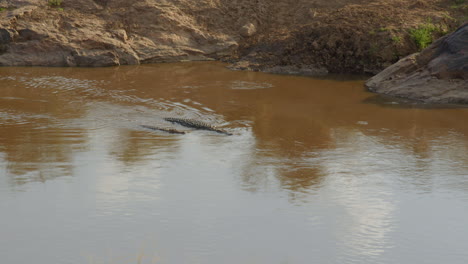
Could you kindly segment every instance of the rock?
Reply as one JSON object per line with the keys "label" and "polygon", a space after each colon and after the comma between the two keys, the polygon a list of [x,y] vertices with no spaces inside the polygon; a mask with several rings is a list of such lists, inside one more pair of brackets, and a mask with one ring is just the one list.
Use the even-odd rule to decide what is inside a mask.
{"label": "rock", "polygon": [[117,38],[125,43],[127,42],[128,38],[126,31],[123,29],[117,29],[119,30],[115,30],[111,33],[113,33],[116,38],[117,36]]}
{"label": "rock", "polygon": [[436,49],[434,54],[428,64],[428,68],[432,75],[434,75],[441,79],[451,79],[456,78],[468,80],[468,22],[466,24],[450,35],[448,36],[438,44],[439,48]]}
{"label": "rock", "polygon": [[427,103],[468,103],[468,23],[465,23],[454,32],[438,40],[421,52],[407,56],[368,80],[365,85],[370,91],[389,95],[399,97],[411,99]]}
{"label": "rock", "polygon": [[[86,0],[64,1],[59,9],[46,6],[47,0],[19,0],[9,1],[4,5],[9,9],[0,12],[0,65],[5,66],[33,65],[52,66],[89,66],[93,67],[129,64],[172,62],[188,60],[212,60],[231,56],[239,46],[236,40],[240,37],[234,29],[226,30],[234,18],[227,18],[222,22],[223,15],[217,13],[220,9],[213,3],[194,4],[193,1],[184,0],[180,1],[171,0],[165,1],[141,1],[134,3],[122,0]],[[212,10],[208,17],[219,21],[210,27],[197,12],[208,8]]]}
{"label": "rock", "polygon": [[87,66],[96,67],[111,66],[115,66],[120,65],[118,57],[115,52],[102,50],[82,50],[73,54],[74,60],[74,64],[77,66]]}
{"label": "rock", "polygon": [[253,36],[256,32],[257,31],[255,25],[251,23],[249,23],[245,25],[240,29],[240,32],[241,36],[245,37],[249,37]]}
{"label": "rock", "polygon": [[12,37],[10,31],[6,29],[0,28],[0,45],[3,45],[8,44],[12,41]]}
{"label": "rock", "polygon": [[19,35],[19,37],[17,41],[25,41],[36,40],[40,40],[48,36],[39,33],[33,30],[29,29],[22,29],[17,31]]}
{"label": "rock", "polygon": [[228,66],[229,69],[234,70],[254,70],[251,67],[251,62],[242,60],[234,63]]}

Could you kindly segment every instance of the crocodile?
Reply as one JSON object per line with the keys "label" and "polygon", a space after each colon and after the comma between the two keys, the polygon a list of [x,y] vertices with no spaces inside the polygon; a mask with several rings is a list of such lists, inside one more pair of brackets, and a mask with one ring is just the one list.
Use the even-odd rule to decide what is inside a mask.
{"label": "crocodile", "polygon": [[202,130],[206,130],[215,132],[227,135],[232,135],[232,134],[228,132],[218,128],[217,127],[204,122],[192,119],[179,118],[167,117],[168,118],[164,118],[164,120],[172,123],[180,124],[179,125],[195,129]]}
{"label": "crocodile", "polygon": [[145,125],[139,125],[142,127],[148,129],[160,131],[166,132],[172,134],[186,134],[186,132],[184,131],[180,131],[175,129],[167,128],[163,128],[151,126]]}

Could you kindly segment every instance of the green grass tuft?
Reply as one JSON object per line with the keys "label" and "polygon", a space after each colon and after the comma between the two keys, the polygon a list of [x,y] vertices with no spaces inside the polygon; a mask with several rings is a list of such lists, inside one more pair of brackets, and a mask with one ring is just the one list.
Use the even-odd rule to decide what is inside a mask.
{"label": "green grass tuft", "polygon": [[400,36],[392,36],[391,39],[394,43],[398,44],[401,43],[402,40]]}
{"label": "green grass tuft", "polygon": [[57,7],[61,6],[62,2],[62,0],[48,0],[48,5],[52,7]]}
{"label": "green grass tuft", "polygon": [[437,31],[437,30],[436,26],[431,23],[425,23],[427,24],[420,25],[418,28],[410,30],[409,33],[411,37],[416,44],[420,50],[424,49],[432,43],[432,36],[433,32]]}

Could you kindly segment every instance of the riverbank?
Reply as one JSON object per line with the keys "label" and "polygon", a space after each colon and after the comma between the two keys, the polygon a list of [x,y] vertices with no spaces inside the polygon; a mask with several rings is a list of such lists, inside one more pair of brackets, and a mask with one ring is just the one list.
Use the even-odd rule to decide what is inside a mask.
{"label": "riverbank", "polygon": [[407,55],[418,51],[424,43],[420,44],[412,37],[412,30],[431,25],[430,37],[435,39],[451,31],[459,25],[468,6],[452,0],[442,1],[422,1],[386,0],[364,1],[359,0],[303,1],[284,0],[271,2],[242,0],[236,1],[187,1],[139,1],[135,3],[119,0],[40,1],[36,0],[8,1],[2,0],[0,7],[0,66],[107,66],[192,60],[221,60],[233,63],[233,69],[257,70],[282,73],[319,74],[330,72],[335,73],[376,73]]}
{"label": "riverbank", "polygon": [[467,19],[468,5],[465,0],[430,0],[424,1],[402,0],[347,0],[293,0],[263,1],[237,0],[199,1],[179,0],[155,1],[149,0],[132,3],[122,0],[80,0],[72,1],[50,0],[0,0],[0,66],[48,66],[95,67],[182,61],[217,60],[231,63],[230,69],[260,71],[284,74],[319,75],[333,73],[376,74],[399,60],[424,48],[432,41],[453,31]]}

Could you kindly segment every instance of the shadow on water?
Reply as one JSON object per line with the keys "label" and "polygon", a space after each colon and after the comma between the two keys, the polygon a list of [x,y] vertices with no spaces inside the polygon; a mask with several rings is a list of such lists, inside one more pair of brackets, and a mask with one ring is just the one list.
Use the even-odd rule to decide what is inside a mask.
{"label": "shadow on water", "polygon": [[467,108],[468,106],[459,104],[435,104],[419,102],[412,101],[404,98],[400,98],[386,95],[374,95],[374,96],[364,99],[362,103],[367,104],[374,104],[379,105],[385,107],[398,108],[409,109],[407,108],[428,109],[450,109],[463,108]]}

